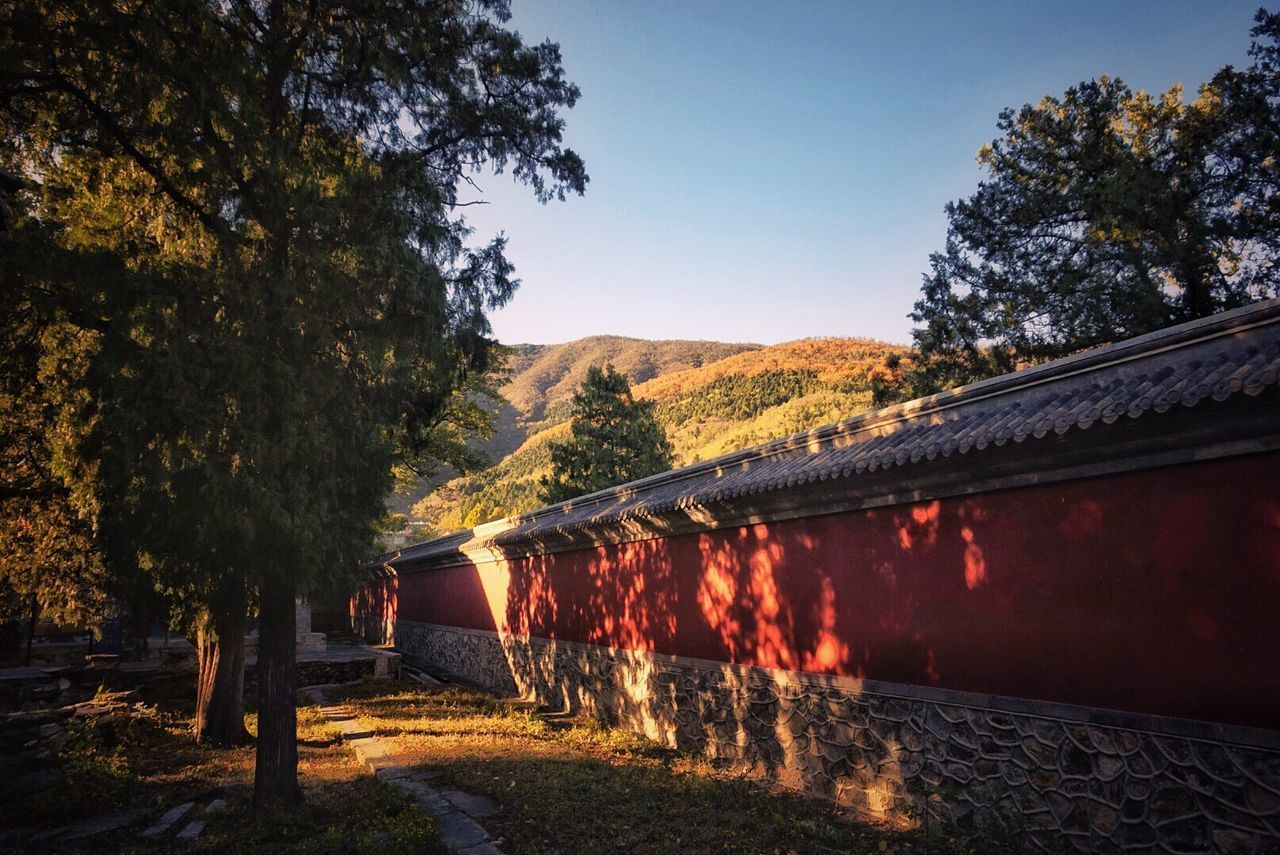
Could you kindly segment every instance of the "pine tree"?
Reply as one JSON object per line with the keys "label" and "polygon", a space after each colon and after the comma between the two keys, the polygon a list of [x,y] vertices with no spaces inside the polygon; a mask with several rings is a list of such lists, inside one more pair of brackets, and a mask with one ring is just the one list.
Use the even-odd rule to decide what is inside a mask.
{"label": "pine tree", "polygon": [[597,366],[590,367],[585,381],[574,395],[570,438],[551,447],[552,473],[541,481],[541,498],[548,503],[560,502],[668,470],[672,465],[672,448],[655,415],[653,402],[634,399],[626,376],[616,372],[611,364],[602,369]]}
{"label": "pine tree", "polygon": [[[201,666],[211,699],[235,692],[245,614],[256,605],[260,628],[255,805],[268,807],[297,800],[294,598],[349,579],[370,553],[396,464],[420,465],[435,452],[454,391],[488,368],[492,345],[485,313],[509,299],[516,285],[500,239],[474,250],[456,206],[458,183],[474,168],[508,169],[543,201],[585,189],[582,160],[561,145],[562,111],[577,100],[553,43],[528,46],[506,27],[507,3],[290,4],[274,2],[58,3],[34,0],[0,7],[0,165],[31,179],[30,226],[49,224],[58,253],[79,261],[58,270],[23,257],[15,286],[50,296],[49,330],[65,330],[81,361],[56,400],[44,440],[75,513],[95,532],[94,546],[113,573],[141,572],[169,595],[209,642]],[[233,697],[211,718],[237,728],[240,712]],[[81,275],[94,255],[113,260],[102,277]],[[54,358],[68,346],[51,340],[36,362]]]}
{"label": "pine tree", "polygon": [[15,256],[46,258],[50,248],[41,229],[31,228],[18,235],[11,231],[0,238],[11,249],[21,241],[26,244],[0,267],[0,547],[0,619],[19,616],[33,620],[42,615],[61,622],[92,626],[102,618],[111,586],[102,557],[94,545],[91,526],[78,512],[70,490],[55,472],[55,461],[46,435],[75,374],[83,370],[86,356],[72,326],[58,322],[40,293],[23,290]]}
{"label": "pine tree", "polygon": [[1178,85],[1156,98],[1130,88],[1105,76],[999,116],[1000,136],[978,154],[987,176],[973,196],[947,205],[949,228],[945,249],[934,255],[913,315],[918,359],[907,384],[911,394],[921,394],[1236,307],[1280,292],[1280,171],[1275,154],[1280,146],[1280,16],[1262,11],[1253,30],[1253,65],[1243,70],[1225,67],[1188,103]]}

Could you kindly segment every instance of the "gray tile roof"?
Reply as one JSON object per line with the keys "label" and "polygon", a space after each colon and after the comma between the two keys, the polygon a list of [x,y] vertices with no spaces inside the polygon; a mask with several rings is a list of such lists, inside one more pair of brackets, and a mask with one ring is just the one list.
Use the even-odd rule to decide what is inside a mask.
{"label": "gray tile roof", "polygon": [[457,552],[461,544],[502,546],[597,528],[630,520],[642,521],[822,481],[854,478],[879,471],[918,466],[988,448],[1025,443],[1124,420],[1151,419],[1178,407],[1190,408],[1239,396],[1257,396],[1280,379],[1280,300],[1272,300],[870,413],[516,517],[410,547],[379,559],[381,563],[406,567]]}

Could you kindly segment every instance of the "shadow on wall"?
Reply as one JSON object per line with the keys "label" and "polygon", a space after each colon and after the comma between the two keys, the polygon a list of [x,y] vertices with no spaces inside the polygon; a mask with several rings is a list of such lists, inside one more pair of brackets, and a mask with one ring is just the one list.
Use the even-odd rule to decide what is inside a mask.
{"label": "shadow on wall", "polygon": [[744,771],[795,789],[830,798],[873,819],[907,829],[928,816],[934,823],[957,819],[929,796],[908,788],[900,742],[872,719],[879,712],[856,690],[796,683],[785,675],[723,666],[692,669],[662,663],[661,658],[623,650],[605,650],[552,641],[539,642],[508,635],[501,637],[502,653],[517,692],[556,711],[585,712],[608,725],[629,727],[662,745],[707,756],[727,768]]}
{"label": "shadow on wall", "polygon": [[[389,579],[367,605],[381,627],[398,604],[402,635],[421,631],[424,641],[396,639],[440,666],[564,710],[587,710],[602,720],[629,726],[666,745],[698,751],[899,824],[928,817],[976,825],[983,816],[999,829],[1098,834],[1101,841],[1140,845],[1152,828],[1195,810],[1176,797],[1153,799],[1144,746],[1101,747],[1138,738],[1115,731],[1082,733],[1060,721],[986,712],[862,691],[864,679],[1266,727],[1280,720],[1280,682],[1269,658],[1280,642],[1272,611],[1280,596],[1280,504],[1238,486],[1280,482],[1280,456],[1270,455],[1029,488],[509,559],[478,551],[474,563]],[[1168,751],[1163,741],[1157,750],[1177,764],[1208,749]],[[484,630],[497,635],[422,631],[416,625]],[[1244,760],[1226,755],[1213,761],[1225,769]]]}
{"label": "shadow on wall", "polygon": [[1216,465],[1217,474],[1195,466],[734,528],[508,559],[477,556],[477,563],[408,575],[400,580],[401,616],[410,620],[754,666],[868,679],[1262,727],[1280,722],[1280,683],[1268,657],[1280,644],[1280,628],[1270,615],[1280,596],[1280,528],[1273,499],[1231,490],[1231,484],[1258,482],[1260,468],[1280,477],[1280,456]]}
{"label": "shadow on wall", "polygon": [[501,690],[536,698],[554,709],[586,710],[605,722],[632,727],[663,744],[710,755],[726,767],[752,770],[764,777],[831,799],[893,825],[968,830],[1042,851],[1148,849],[1163,841],[1173,851],[1270,851],[1256,846],[1274,837],[1273,787],[1276,752],[1103,724],[1079,722],[1027,711],[1009,712],[896,693],[858,680],[701,662],[582,644],[405,622],[400,627],[405,646],[436,665]]}
{"label": "shadow on wall", "polygon": [[352,632],[367,643],[377,645],[393,643],[397,613],[399,580],[396,574],[381,568],[374,573],[375,578],[356,592],[349,605]]}
{"label": "shadow on wall", "polygon": [[[874,712],[857,690],[800,685],[786,676],[703,662],[702,668],[664,667],[661,654],[676,654],[791,671],[863,675],[872,648],[865,644],[855,656],[841,636],[836,581],[820,536],[804,529],[757,525],[721,532],[652,540],[505,561],[482,576],[500,579],[506,597],[488,595],[498,635],[513,690],[556,710],[589,713],[605,723],[627,726],[666,746],[700,753],[731,766],[854,807],[875,819],[906,828],[926,816],[941,820],[940,804],[906,790],[899,741],[870,726]],[[912,537],[937,539],[938,504],[915,514],[933,534],[899,533],[896,540],[910,548]],[[895,631],[902,621],[886,624]]]}
{"label": "shadow on wall", "polygon": [[[869,511],[856,520],[861,531],[851,531],[846,520],[819,519],[753,526],[482,563],[463,572],[477,575],[490,608],[489,620],[475,627],[528,636],[569,640],[634,651],[664,653],[771,668],[839,675],[938,685],[940,678],[935,653],[926,640],[929,629],[959,622],[934,606],[985,586],[989,573],[978,526],[985,515],[977,501],[964,501],[944,528],[940,501],[887,512]],[[433,622],[452,624],[458,616],[434,610]]]}

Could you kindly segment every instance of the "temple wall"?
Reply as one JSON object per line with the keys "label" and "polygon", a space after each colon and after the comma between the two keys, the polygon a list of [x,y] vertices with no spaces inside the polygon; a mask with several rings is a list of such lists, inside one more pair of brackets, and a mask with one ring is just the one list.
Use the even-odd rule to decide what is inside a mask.
{"label": "temple wall", "polygon": [[530,697],[556,709],[585,710],[607,723],[629,727],[669,747],[705,753],[746,771],[833,800],[878,821],[975,832],[1030,851],[1095,851],[1266,852],[1280,847],[1280,742],[1260,746],[1249,734],[1197,723],[797,672],[791,672],[403,621],[397,627],[397,647],[407,654],[500,691]]}
{"label": "temple wall", "polygon": [[1064,835],[1086,850],[1159,843],[1185,851],[1257,851],[1280,845],[1280,619],[1280,454],[1266,453],[980,494],[494,560],[401,574],[376,599],[393,613],[396,644],[404,652],[501,690],[515,691],[635,727],[661,742],[708,752],[879,816],[917,821],[926,816],[1006,832],[1045,846]]}

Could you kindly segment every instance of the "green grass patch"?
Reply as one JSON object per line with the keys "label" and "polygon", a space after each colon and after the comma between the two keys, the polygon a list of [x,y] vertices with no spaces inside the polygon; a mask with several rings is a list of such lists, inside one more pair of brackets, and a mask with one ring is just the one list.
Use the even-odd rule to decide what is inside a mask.
{"label": "green grass patch", "polygon": [[443,853],[447,851],[440,841],[434,820],[406,795],[388,784],[366,775],[349,781],[312,787],[303,806],[268,817],[255,817],[247,804],[241,803],[212,823],[206,833],[191,850],[196,852],[313,853],[320,855],[343,853],[378,855],[385,853]]}

